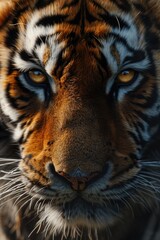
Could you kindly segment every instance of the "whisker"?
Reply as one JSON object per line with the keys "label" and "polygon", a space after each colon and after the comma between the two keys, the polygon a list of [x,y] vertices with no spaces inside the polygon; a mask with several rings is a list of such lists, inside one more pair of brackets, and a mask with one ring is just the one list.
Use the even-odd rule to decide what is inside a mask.
{"label": "whisker", "polygon": [[141,165],[144,166],[156,167],[160,167],[160,161],[141,161]]}
{"label": "whisker", "polygon": [[0,161],[9,162],[20,162],[22,160],[20,159],[5,158],[0,158]]}
{"label": "whisker", "polygon": [[19,177],[20,175],[21,174],[16,174],[18,175],[14,175],[13,177],[8,176],[10,177],[6,176],[8,177],[3,176],[5,177],[0,177],[0,180],[9,181],[15,180],[14,179],[15,177]]}
{"label": "whisker", "polygon": [[5,177],[13,179],[11,178],[14,178],[15,176],[19,176],[22,174],[20,172],[6,173],[3,171],[2,173],[0,170],[0,173],[4,174],[0,177],[0,179],[1,179]]}
{"label": "whisker", "polygon": [[30,199],[28,199],[28,195],[24,197],[17,202],[17,206],[18,205],[22,202],[27,198],[27,199],[18,209],[16,213],[17,215],[25,205],[29,202],[30,202]]}
{"label": "whisker", "polygon": [[[155,200],[154,198],[155,196],[155,188],[154,190],[150,188],[152,186],[149,186],[149,189],[144,186],[142,181],[139,181],[138,185],[133,183],[131,183],[132,189],[134,189],[134,193],[132,195],[138,204],[139,204],[143,203],[142,204],[146,209],[147,211],[149,206],[150,209],[151,205],[148,201],[147,198],[144,197],[145,194],[151,198]],[[140,194],[143,193],[143,196]],[[154,191],[151,191],[152,190]]]}
{"label": "whisker", "polygon": [[[29,239],[34,232],[35,230],[37,234],[41,231],[39,230],[42,229],[42,227],[43,221],[41,221],[39,220],[36,224],[35,226],[28,236]],[[39,210],[37,212],[39,215],[40,211],[40,208],[42,208],[44,204],[45,199],[43,202],[39,204],[39,207],[35,207]],[[35,206],[37,206],[37,203],[41,200],[39,199],[36,204]],[[37,232],[36,230],[37,228]]]}
{"label": "whisker", "polygon": [[[0,194],[4,197],[2,197],[1,196],[0,201],[6,198],[7,198],[12,195],[16,195],[17,193],[21,192],[21,189],[14,188],[11,190],[15,192],[13,192],[9,191],[9,190],[4,193]],[[8,194],[8,192],[9,192],[9,193]],[[7,194],[6,195],[6,193],[7,193]],[[3,195],[4,195],[5,196],[3,196]]]}
{"label": "whisker", "polygon": [[0,166],[1,167],[3,167],[11,165],[15,165],[15,162],[9,162],[5,163],[1,163]]}
{"label": "whisker", "polygon": [[17,185],[14,186],[10,189],[8,189],[2,192],[1,193],[0,195],[5,195],[9,192],[10,194],[12,190],[12,193],[14,191],[13,195],[14,194],[17,192],[15,192],[16,190],[19,191],[21,186],[15,186]]}
{"label": "whisker", "polygon": [[0,190],[7,187],[8,185],[9,187],[17,183],[18,181],[19,183],[19,179],[13,179],[9,181],[8,181],[0,187]]}
{"label": "whisker", "polygon": [[[40,224],[37,224],[40,222],[38,222],[33,229],[28,236],[28,240],[34,232],[35,231],[37,232],[35,233],[38,233],[38,231],[36,231],[37,227],[39,230],[39,226]],[[41,224],[42,225],[42,221]],[[40,226],[40,227],[41,227],[41,226]]]}
{"label": "whisker", "polygon": [[[147,179],[144,180],[148,179],[153,180],[155,182],[160,183],[160,179],[158,179],[152,175],[151,176],[148,174],[143,173],[143,174],[140,175]],[[160,186],[159,185],[159,187],[160,187]]]}
{"label": "whisker", "polygon": [[[22,191],[22,194],[18,196],[18,197],[14,203],[16,205],[20,199],[21,202],[21,198],[25,195],[26,197],[26,192]],[[23,188],[23,190],[24,190],[24,189]],[[27,196],[28,198],[28,195]]]}
{"label": "whisker", "polygon": [[144,170],[140,172],[143,174],[144,172],[145,175],[149,175],[154,177],[158,177],[157,178],[158,181],[159,179],[158,178],[160,178],[160,173],[159,173],[155,171],[148,171]]}

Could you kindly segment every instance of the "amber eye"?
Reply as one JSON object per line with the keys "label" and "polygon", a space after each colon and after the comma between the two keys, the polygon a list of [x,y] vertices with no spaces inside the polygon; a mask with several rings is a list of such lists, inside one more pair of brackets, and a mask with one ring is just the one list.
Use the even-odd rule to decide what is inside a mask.
{"label": "amber eye", "polygon": [[43,83],[47,80],[47,76],[39,70],[30,70],[30,72],[29,70],[27,74],[29,78],[29,79],[33,81],[35,83]]}
{"label": "amber eye", "polygon": [[136,75],[136,71],[135,71],[131,69],[127,69],[129,70],[124,70],[118,74],[117,78],[118,82],[119,83],[123,83],[121,84],[125,83],[123,84],[127,83],[130,83],[133,79],[134,81],[134,79]]}

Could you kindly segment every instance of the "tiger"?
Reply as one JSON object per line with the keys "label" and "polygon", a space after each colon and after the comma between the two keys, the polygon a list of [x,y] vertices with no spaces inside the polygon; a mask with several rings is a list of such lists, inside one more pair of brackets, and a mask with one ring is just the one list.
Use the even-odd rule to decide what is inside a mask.
{"label": "tiger", "polygon": [[160,240],[160,148],[159,144],[160,128],[160,0],[24,0],[0,0],[0,240],[7,240],[117,240]]}

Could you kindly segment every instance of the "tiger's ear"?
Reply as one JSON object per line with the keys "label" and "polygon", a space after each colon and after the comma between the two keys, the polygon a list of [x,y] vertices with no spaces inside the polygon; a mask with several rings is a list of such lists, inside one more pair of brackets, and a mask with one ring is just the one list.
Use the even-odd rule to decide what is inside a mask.
{"label": "tiger's ear", "polygon": [[18,1],[15,0],[0,0],[0,28],[9,17],[11,15],[16,3],[17,2],[19,1],[17,0]]}

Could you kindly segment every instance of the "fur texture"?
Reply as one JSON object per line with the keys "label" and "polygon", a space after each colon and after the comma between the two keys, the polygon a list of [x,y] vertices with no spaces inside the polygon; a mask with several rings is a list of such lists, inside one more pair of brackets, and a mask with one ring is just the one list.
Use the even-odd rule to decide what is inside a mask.
{"label": "fur texture", "polygon": [[0,114],[1,118],[0,135],[0,230],[5,240],[33,240],[58,240],[62,239],[75,240],[156,240],[160,238],[159,214],[160,162],[159,142],[160,126],[160,64],[160,0],[154,0],[71,0],[67,1],[63,0],[9,0],[0,2]]}

